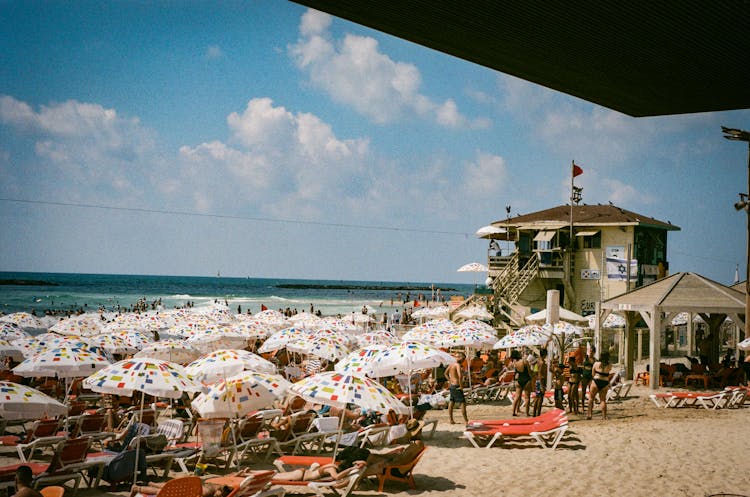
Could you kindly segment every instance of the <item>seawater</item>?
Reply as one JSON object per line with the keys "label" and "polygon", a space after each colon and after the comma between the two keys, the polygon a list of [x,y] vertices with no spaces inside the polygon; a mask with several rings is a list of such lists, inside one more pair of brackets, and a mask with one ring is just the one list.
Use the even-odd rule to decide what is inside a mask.
{"label": "seawater", "polygon": [[446,283],[319,280],[218,277],[56,273],[0,272],[0,311],[6,314],[23,311],[42,315],[48,310],[74,310],[95,311],[100,308],[110,311],[131,306],[141,298],[150,303],[160,299],[164,308],[182,307],[191,302],[197,307],[207,306],[217,301],[228,304],[234,313],[239,305],[243,313],[260,311],[263,304],[270,309],[296,309],[300,311],[310,311],[310,306],[326,315],[346,314],[361,310],[364,305],[372,307],[375,312],[389,312],[400,305],[397,295],[414,300],[421,292],[428,300],[432,297],[430,287],[440,288],[442,296],[447,300],[453,295],[470,295],[474,289],[473,285]]}

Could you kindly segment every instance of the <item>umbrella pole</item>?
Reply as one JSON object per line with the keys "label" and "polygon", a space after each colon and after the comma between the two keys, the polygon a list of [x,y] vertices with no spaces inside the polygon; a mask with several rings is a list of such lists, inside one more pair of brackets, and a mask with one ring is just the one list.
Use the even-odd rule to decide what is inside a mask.
{"label": "umbrella pole", "polygon": [[[134,476],[133,481],[133,485],[137,484],[138,478],[138,473],[140,445],[140,424],[142,424],[142,418],[144,406],[145,392],[142,391],[141,405],[140,408],[138,426],[136,426],[135,437],[136,435],[136,448]],[[123,450],[127,450],[126,446]]]}
{"label": "umbrella pole", "polygon": [[407,382],[408,382],[409,404],[409,412],[410,418],[413,418],[413,411],[412,392],[411,383],[412,375],[412,371],[414,370],[409,369],[408,377]]}
{"label": "umbrella pole", "polygon": [[339,433],[336,440],[333,453],[333,457],[334,461],[335,461],[340,442],[341,435],[343,434],[343,428],[344,420],[346,412],[346,404],[342,410],[342,411],[339,423]]}

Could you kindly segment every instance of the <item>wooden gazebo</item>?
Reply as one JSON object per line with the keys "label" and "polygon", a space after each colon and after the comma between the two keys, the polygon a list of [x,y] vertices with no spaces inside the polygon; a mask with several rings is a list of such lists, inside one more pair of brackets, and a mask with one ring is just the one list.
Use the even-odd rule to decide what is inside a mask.
{"label": "wooden gazebo", "polygon": [[668,323],[678,312],[686,312],[699,315],[707,323],[709,331],[715,341],[713,349],[718,355],[719,345],[719,328],[724,320],[729,316],[739,327],[744,328],[745,297],[744,293],[694,273],[681,272],[659,280],[653,283],[598,303],[596,308],[595,341],[598,349],[601,342],[601,324],[613,310],[624,316],[626,320],[624,358],[627,377],[632,380],[635,355],[635,327],[642,317],[649,329],[649,350],[650,386],[653,390],[659,386],[659,367],[661,356],[661,337],[664,323]]}

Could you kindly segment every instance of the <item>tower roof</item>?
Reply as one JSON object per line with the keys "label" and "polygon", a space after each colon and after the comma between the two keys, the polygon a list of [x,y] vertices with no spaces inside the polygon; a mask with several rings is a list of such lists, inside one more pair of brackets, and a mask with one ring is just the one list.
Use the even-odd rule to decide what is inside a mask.
{"label": "tower roof", "polygon": [[[603,205],[584,205],[573,205],[573,225],[578,226],[624,226],[628,225],[650,227],[673,231],[681,230],[678,226],[647,216],[630,211],[611,204]],[[562,227],[570,224],[570,205],[561,205],[552,208],[493,222],[494,226],[535,229],[539,228]]]}

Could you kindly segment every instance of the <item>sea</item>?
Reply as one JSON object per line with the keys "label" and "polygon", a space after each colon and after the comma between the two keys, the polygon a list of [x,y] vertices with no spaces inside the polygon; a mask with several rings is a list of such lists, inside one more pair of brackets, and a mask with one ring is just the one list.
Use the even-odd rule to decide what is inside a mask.
{"label": "sea", "polygon": [[368,306],[369,312],[389,312],[421,296],[428,301],[439,295],[446,300],[455,295],[471,295],[475,286],[464,284],[421,282],[388,282],[224,277],[220,275],[213,277],[59,273],[13,272],[0,272],[0,313],[33,312],[37,315],[84,311],[93,312],[102,309],[113,312],[130,310],[138,301],[159,305],[164,309],[183,307],[189,303],[196,308],[210,306],[216,302],[227,304],[233,312],[256,313],[264,306],[269,309],[295,309],[299,312],[313,310],[327,316],[346,315]]}

